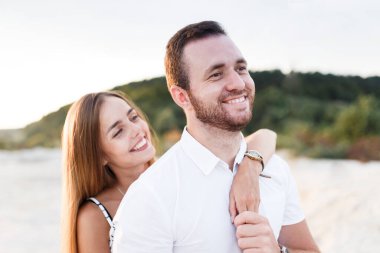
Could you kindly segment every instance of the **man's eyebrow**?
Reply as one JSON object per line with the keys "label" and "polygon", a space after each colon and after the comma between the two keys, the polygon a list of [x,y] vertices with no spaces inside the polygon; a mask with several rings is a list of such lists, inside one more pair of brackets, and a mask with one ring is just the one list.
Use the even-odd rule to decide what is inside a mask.
{"label": "man's eyebrow", "polygon": [[[219,63],[215,64],[206,69],[205,73],[207,74],[215,70],[216,69],[222,68],[226,65],[223,63]],[[243,58],[239,58],[236,62],[236,64],[247,64],[247,61]]]}
{"label": "man's eyebrow", "polygon": [[[120,121],[122,120],[118,120],[115,122],[108,128],[107,133],[108,133],[115,127],[122,122]],[[127,115],[128,117],[130,113],[131,114],[134,110],[133,108],[130,108],[127,113]]]}
{"label": "man's eyebrow", "polygon": [[243,58],[241,58],[237,60],[236,63],[239,64],[244,63],[242,64],[247,64],[247,61]]}
{"label": "man's eyebrow", "polygon": [[223,63],[217,63],[219,64],[215,64],[206,69],[205,73],[207,74],[215,70],[216,69],[218,69],[223,67],[226,65]]}

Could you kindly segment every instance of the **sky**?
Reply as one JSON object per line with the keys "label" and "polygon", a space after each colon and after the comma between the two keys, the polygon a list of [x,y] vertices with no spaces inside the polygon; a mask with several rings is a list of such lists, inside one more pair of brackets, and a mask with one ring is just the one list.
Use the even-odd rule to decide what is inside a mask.
{"label": "sky", "polygon": [[214,20],[220,22],[248,61],[249,68],[254,71],[279,69],[286,73],[292,71],[332,73],[342,75],[358,75],[366,77],[380,74],[380,1],[370,0],[353,1],[349,0],[246,0],[234,1],[212,0],[193,0],[189,1],[171,0],[108,1],[92,0],[67,0],[63,1],[45,0],[0,0],[0,129],[20,128],[76,100],[86,93],[106,90],[133,81],[138,81],[164,75],[163,61],[166,43],[175,32],[188,24],[205,20]]}

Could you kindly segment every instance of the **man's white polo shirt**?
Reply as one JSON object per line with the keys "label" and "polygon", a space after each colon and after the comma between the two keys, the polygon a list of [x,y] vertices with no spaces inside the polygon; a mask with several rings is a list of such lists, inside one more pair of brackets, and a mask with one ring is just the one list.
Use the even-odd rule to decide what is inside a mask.
{"label": "man's white polo shirt", "polygon": [[[193,138],[185,129],[180,141],[169,150],[136,181],[131,185],[114,218],[116,228],[112,250],[113,253],[131,253],[136,252],[153,253],[157,252],[164,253],[174,252],[185,253],[203,252],[228,253],[241,252],[237,245],[234,226],[231,222],[228,208],[229,204],[229,192],[237,164],[241,162],[246,148],[246,144],[243,138],[234,163],[234,171],[230,171],[227,164],[212,153]],[[270,160],[265,170],[272,178],[260,178],[260,186],[261,196],[260,213],[268,217],[276,238],[277,238],[282,225],[297,223],[305,219],[299,207],[296,188],[286,163],[276,156]]]}

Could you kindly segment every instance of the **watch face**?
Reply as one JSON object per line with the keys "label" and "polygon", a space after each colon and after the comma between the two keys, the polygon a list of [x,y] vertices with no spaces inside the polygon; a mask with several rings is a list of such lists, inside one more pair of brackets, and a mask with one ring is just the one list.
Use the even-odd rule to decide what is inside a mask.
{"label": "watch face", "polygon": [[248,150],[247,152],[250,156],[260,159],[262,159],[261,153],[260,155],[257,151],[252,150]]}
{"label": "watch face", "polygon": [[256,155],[251,153],[247,152],[245,155],[249,158],[254,160],[261,161],[262,159]]}

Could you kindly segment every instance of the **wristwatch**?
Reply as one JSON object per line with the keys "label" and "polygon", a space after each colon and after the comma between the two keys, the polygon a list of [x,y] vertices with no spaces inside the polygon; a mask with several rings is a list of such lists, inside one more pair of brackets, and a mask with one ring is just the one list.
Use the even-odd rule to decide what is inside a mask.
{"label": "wristwatch", "polygon": [[280,253],[288,253],[288,251],[286,247],[281,245],[279,245],[280,249]]}
{"label": "wristwatch", "polygon": [[261,163],[262,167],[262,172],[264,169],[264,164],[262,155],[257,151],[255,150],[247,150],[244,155],[245,156],[252,160],[259,161]]}

